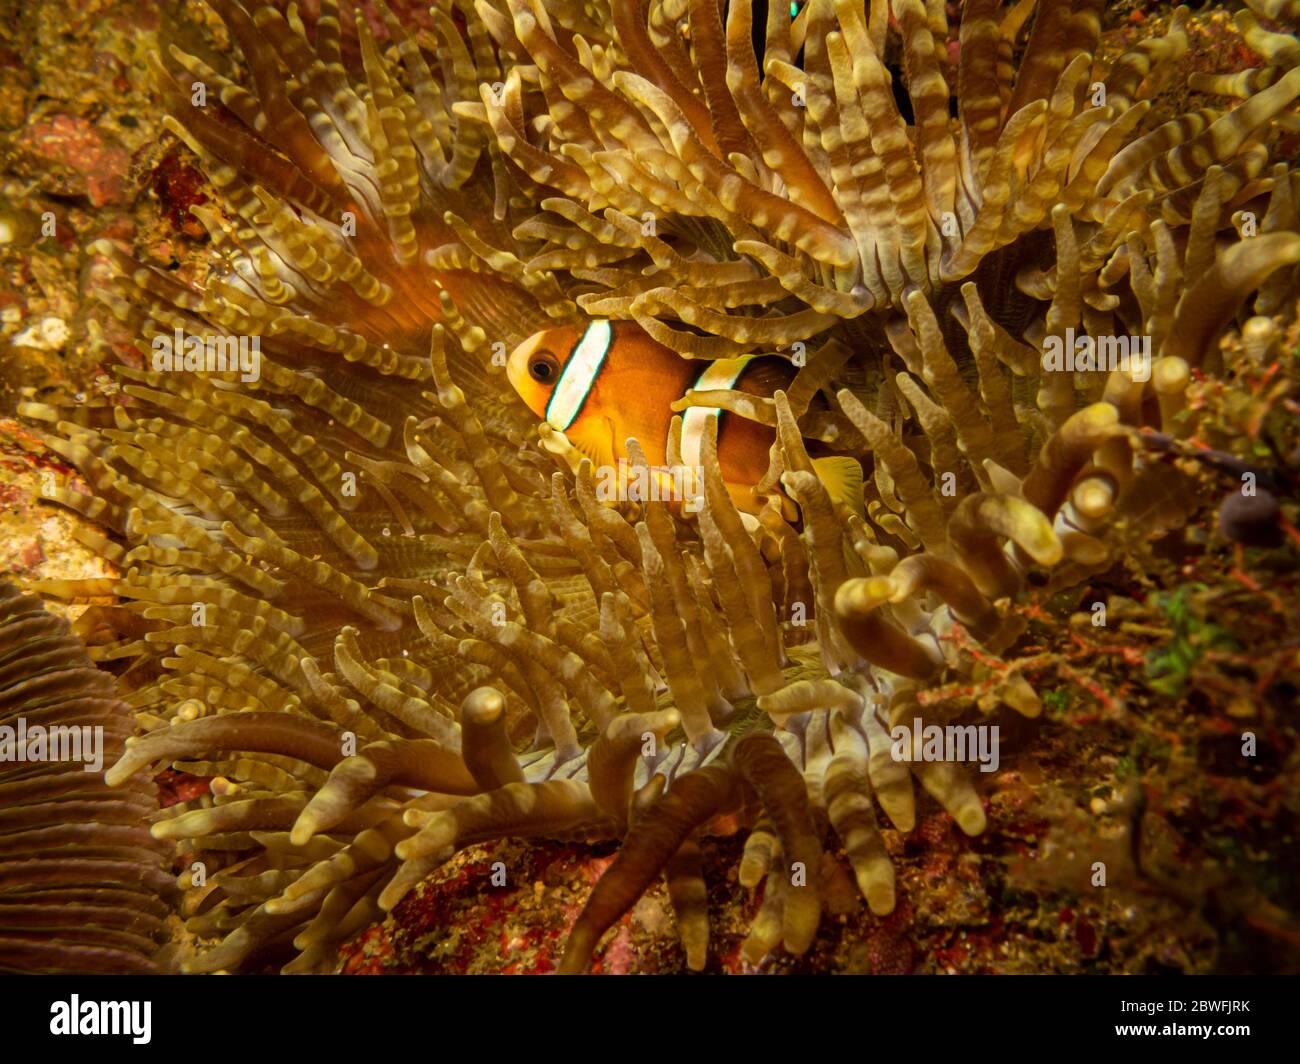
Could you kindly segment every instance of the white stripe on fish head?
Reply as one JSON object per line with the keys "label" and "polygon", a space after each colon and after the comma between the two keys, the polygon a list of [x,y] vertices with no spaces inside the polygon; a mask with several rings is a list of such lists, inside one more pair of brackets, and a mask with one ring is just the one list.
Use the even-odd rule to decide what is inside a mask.
{"label": "white stripe on fish head", "polygon": [[565,364],[546,409],[546,420],[555,430],[564,431],[570,427],[581,411],[604,364],[612,341],[612,325],[607,319],[596,319],[591,322],[575,347],[571,356]]}

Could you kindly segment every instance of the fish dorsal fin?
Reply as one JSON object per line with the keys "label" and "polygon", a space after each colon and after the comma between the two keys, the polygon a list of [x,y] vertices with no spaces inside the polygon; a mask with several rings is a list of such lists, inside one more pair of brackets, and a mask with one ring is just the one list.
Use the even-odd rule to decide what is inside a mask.
{"label": "fish dorsal fin", "polygon": [[812,459],[813,468],[833,501],[842,503],[857,515],[864,516],[864,483],[862,466],[855,458],[838,456],[828,456]]}
{"label": "fish dorsal fin", "polygon": [[564,434],[575,448],[589,459],[597,469],[615,467],[615,460],[613,446],[613,426],[608,418],[590,416],[582,419],[569,427]]}

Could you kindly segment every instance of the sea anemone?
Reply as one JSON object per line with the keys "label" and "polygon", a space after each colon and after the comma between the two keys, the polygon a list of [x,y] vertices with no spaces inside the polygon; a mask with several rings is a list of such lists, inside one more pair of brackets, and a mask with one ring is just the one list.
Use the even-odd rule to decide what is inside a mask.
{"label": "sea anemone", "polygon": [[[197,942],[184,971],[238,970],[296,950],[285,971],[331,970],[339,942],[380,916],[461,848],[506,835],[622,840],[569,937],[562,970],[585,971],[605,930],[665,874],[689,968],[707,964],[709,933],[698,838],[712,832],[747,831],[739,882],[765,891],[742,957],[808,950],[818,930],[827,821],[876,915],[893,910],[897,891],[876,811],[905,833],[917,821],[913,777],[973,836],[986,826],[977,786],[959,763],[896,758],[890,729],[915,722],[962,725],[1041,713],[1021,647],[1025,609],[1065,593],[1185,520],[1198,504],[1190,479],[1147,457],[1144,429],[1186,439],[1197,425],[1185,390],[1218,365],[1218,340],[1239,317],[1291,312],[1300,257],[1296,175],[1276,156],[1300,90],[1300,46],[1281,27],[1300,20],[1295,0],[1252,0],[1236,21],[1260,66],[1192,80],[1215,104],[1181,114],[1159,75],[1188,49],[1187,9],[1123,55],[1099,58],[1102,3],[966,0],[954,35],[942,3],[814,0],[797,12],[770,3],[760,36],[749,0],[638,0],[546,5],[534,0],[436,0],[431,32],[407,30],[382,3],[345,33],[334,2],[308,27],[299,12],[211,0],[243,57],[242,77],[174,47],[154,65],[170,131],[192,149],[218,196],[193,210],[213,244],[207,277],[190,286],[101,241],[117,275],[104,300],[141,338],[136,357],[115,368],[126,402],[21,408],[94,493],[53,484],[46,496],[103,529],[80,534],[121,570],[115,639],[91,647],[93,659],[119,672],[140,729],[106,779],[123,787],[166,765],[212,779],[211,794],[158,813],[151,833],[185,855],[180,912]],[[502,356],[537,329],[592,317],[633,320],[658,342],[694,360],[775,352],[799,368],[791,385],[769,398],[733,390],[690,392],[679,406],[717,407],[776,429],[758,520],[737,510],[722,481],[713,435],[703,440],[703,505],[693,514],[654,501],[602,502],[591,463],[512,399]],[[150,357],[172,335],[260,340],[260,372],[171,372]],[[868,481],[863,513],[834,500],[813,471],[809,439],[862,459]],[[1133,365],[1051,361],[1073,335],[1149,337],[1150,380]]]}

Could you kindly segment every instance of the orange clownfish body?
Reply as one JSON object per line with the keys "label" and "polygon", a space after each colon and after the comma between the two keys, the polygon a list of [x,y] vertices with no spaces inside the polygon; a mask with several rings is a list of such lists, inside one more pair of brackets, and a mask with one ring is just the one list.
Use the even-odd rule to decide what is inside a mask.
{"label": "orange clownfish body", "polygon": [[[533,334],[513,351],[506,366],[510,383],[529,408],[591,460],[598,469],[628,460],[627,438],[635,438],[652,467],[666,468],[673,404],[691,390],[731,389],[765,397],[788,387],[796,371],[787,361],[774,357],[752,356],[708,362],[686,359],[654,340],[636,322],[596,319],[587,323],[558,327]],[[756,514],[764,503],[752,490],[768,470],[774,431],[765,425],[709,407],[691,407],[682,412],[681,465],[693,470],[701,467],[700,448],[711,419],[718,419],[718,453],[723,479],[740,509]],[[829,472],[849,480],[845,490],[861,499],[861,467],[851,458],[818,459],[818,473],[830,484]]]}

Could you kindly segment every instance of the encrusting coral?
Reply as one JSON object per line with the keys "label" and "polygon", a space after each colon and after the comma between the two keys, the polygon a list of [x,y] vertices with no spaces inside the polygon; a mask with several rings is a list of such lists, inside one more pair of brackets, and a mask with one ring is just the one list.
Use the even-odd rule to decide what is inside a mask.
{"label": "encrusting coral", "polygon": [[[1196,422],[1182,395],[1195,374],[1215,372],[1219,338],[1241,316],[1290,312],[1300,260],[1297,177],[1274,151],[1300,91],[1300,49],[1282,28],[1300,20],[1300,3],[1253,0],[1237,22],[1261,66],[1194,84],[1219,105],[1155,121],[1150,74],[1187,51],[1186,12],[1108,65],[1097,60],[1102,3],[967,0],[953,40],[943,5],[912,0],[768,5],[758,57],[750,2],[668,0],[543,6],[538,0],[437,0],[431,34],[408,32],[382,5],[383,41],[362,16],[347,33],[330,1],[310,28],[297,11],[211,0],[242,55],[248,83],[174,47],[155,66],[170,130],[196,153],[223,207],[197,207],[216,258],[205,283],[191,288],[101,242],[118,275],[106,301],[141,336],[140,359],[116,368],[126,403],[22,407],[95,494],[55,485],[48,494],[104,530],[81,535],[125,573],[115,587],[120,640],[93,646],[94,659],[121,670],[141,730],[106,777],[122,787],[165,765],[211,779],[211,794],[157,813],[152,833],[186,855],[181,912],[200,947],[185,971],[236,970],[296,950],[285,971],[331,970],[337,944],[381,915],[459,849],[503,835],[623,840],[570,936],[562,970],[586,971],[602,934],[663,873],[691,969],[706,965],[709,933],[698,837],[747,829],[740,882],[765,894],[742,957],[808,950],[820,923],[822,854],[828,821],[874,914],[889,914],[897,898],[876,809],[902,832],[917,822],[913,777],[973,836],[986,826],[978,789],[960,763],[894,758],[891,727],[1041,713],[1016,657],[1023,605],[1076,586],[1192,512],[1191,482],[1146,459],[1144,428],[1186,439]],[[776,430],[757,520],[734,506],[718,469],[716,417],[702,439],[699,507],[599,498],[593,464],[512,400],[502,356],[540,328],[588,318],[627,319],[687,359],[778,353],[799,371],[771,398],[731,389],[689,392],[676,409],[719,408]],[[260,338],[258,371],[176,372],[152,358],[171,337]],[[812,469],[813,440],[862,459],[867,485],[862,512],[833,499]],[[1104,338],[1149,337],[1150,374],[1100,361]],[[1076,331],[1098,357],[1050,367],[1053,340],[1073,356]],[[958,681],[977,693],[936,704],[925,692]],[[73,600],[87,588],[47,581],[42,592]]]}

